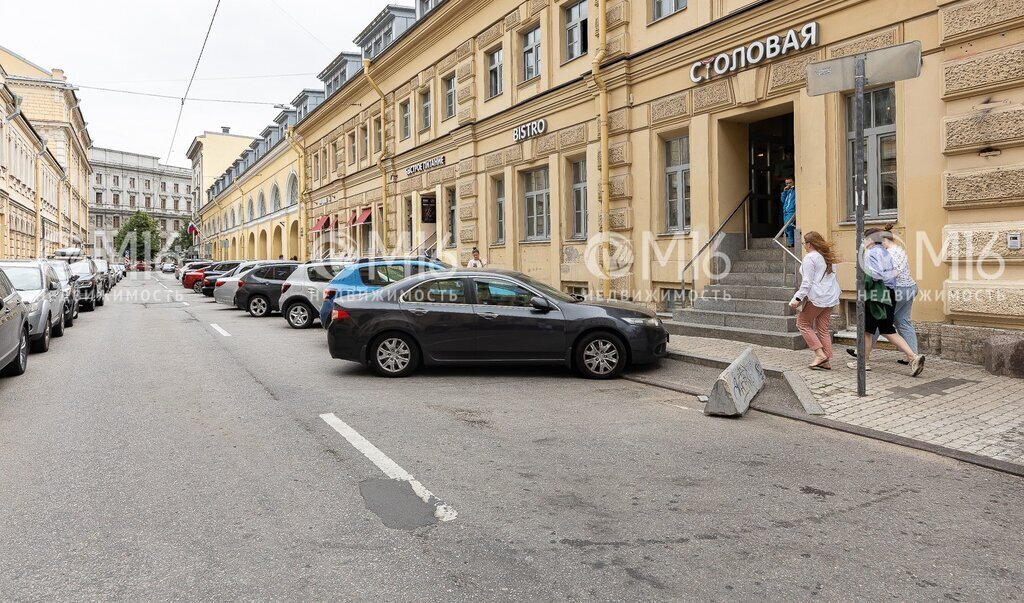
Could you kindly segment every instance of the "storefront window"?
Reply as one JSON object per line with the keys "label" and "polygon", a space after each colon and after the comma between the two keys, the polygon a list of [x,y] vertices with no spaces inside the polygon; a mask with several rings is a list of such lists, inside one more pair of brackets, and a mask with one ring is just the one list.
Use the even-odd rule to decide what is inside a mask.
{"label": "storefront window", "polygon": [[495,205],[494,212],[495,222],[494,243],[505,243],[505,182],[503,176],[494,180],[495,192]]}
{"label": "storefront window", "polygon": [[549,176],[547,167],[524,174],[526,237],[527,241],[550,239],[550,209]]}
{"label": "storefront window", "polygon": [[447,225],[447,247],[452,248],[456,247],[457,238],[456,231],[457,227],[456,214],[456,194],[455,189],[447,189]]}
{"label": "storefront window", "polygon": [[[866,200],[865,215],[869,218],[889,217],[897,212],[898,204],[895,88],[891,86],[865,93],[864,137],[864,164]],[[854,102],[852,97],[847,97],[847,134],[848,210],[851,217],[855,215],[855,198],[854,155],[855,145]]]}
{"label": "storefront window", "polygon": [[571,211],[572,225],[571,238],[576,239],[585,239],[587,235],[587,187],[586,160],[580,160],[571,163],[572,179],[572,192],[571,196],[572,204]]}
{"label": "storefront window", "polygon": [[665,141],[665,232],[682,232],[689,229],[690,225],[689,206],[690,195],[689,144],[688,135]]}

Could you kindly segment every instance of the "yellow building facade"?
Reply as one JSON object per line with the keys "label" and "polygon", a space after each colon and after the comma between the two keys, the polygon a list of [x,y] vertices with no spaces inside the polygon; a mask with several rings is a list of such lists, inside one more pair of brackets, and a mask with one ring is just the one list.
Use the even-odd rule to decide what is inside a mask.
{"label": "yellow building facade", "polygon": [[[924,325],[1013,328],[1024,326],[1024,208],[1024,60],[1024,4],[1008,1],[810,1],[649,0],[600,2],[447,0],[406,25],[407,13],[389,6],[357,40],[371,61],[345,78],[295,129],[304,144],[310,254],[415,253],[435,248],[440,256],[463,266],[475,246],[492,266],[516,269],[576,293],[602,290],[601,225],[599,79],[608,92],[609,231],[613,294],[665,309],[714,280],[711,253],[699,255],[693,276],[682,268],[721,226],[722,234],[709,249],[725,254],[755,239],[772,239],[783,225],[779,196],[785,176],[797,179],[797,224],[801,232],[817,230],[836,242],[846,263],[841,268],[845,317],[855,289],[850,100],[840,93],[811,98],[805,88],[809,63],[917,40],[924,50],[920,78],[869,88],[867,199],[869,224],[892,224],[906,246],[920,290],[913,318]],[[596,11],[606,13],[606,47],[593,77],[599,46]],[[378,51],[379,30],[394,22],[393,41]],[[332,72],[321,75],[330,89]]]}

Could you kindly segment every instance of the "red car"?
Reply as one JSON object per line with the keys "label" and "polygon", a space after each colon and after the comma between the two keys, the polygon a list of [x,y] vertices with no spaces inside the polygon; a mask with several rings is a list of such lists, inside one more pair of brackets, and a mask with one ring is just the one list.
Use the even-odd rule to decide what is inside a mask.
{"label": "red car", "polygon": [[146,271],[146,263],[143,261],[139,261],[135,263],[134,268],[135,271]]}
{"label": "red car", "polygon": [[197,293],[201,292],[204,275],[206,270],[213,263],[209,262],[192,265],[189,270],[185,272],[182,278],[182,283],[185,289],[192,289]]}

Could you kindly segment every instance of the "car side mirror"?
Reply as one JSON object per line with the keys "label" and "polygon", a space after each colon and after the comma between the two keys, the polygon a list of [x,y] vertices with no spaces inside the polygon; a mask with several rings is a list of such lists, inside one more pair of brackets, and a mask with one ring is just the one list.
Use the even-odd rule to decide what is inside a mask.
{"label": "car side mirror", "polygon": [[60,288],[59,284],[55,282],[50,282],[47,288],[51,291],[58,291]]}
{"label": "car side mirror", "polygon": [[73,283],[79,280],[81,276],[77,275],[71,275],[69,279],[69,282]]}
{"label": "car side mirror", "polygon": [[534,310],[541,312],[549,312],[552,308],[549,302],[545,298],[538,296],[534,296],[531,300],[531,304]]}

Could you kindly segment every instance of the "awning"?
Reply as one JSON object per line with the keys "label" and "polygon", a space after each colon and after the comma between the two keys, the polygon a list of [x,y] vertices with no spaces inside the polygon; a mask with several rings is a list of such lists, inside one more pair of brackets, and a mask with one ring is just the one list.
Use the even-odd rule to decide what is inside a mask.
{"label": "awning", "polygon": [[310,230],[310,232],[318,232],[330,226],[330,216],[322,216],[317,219],[314,225]]}
{"label": "awning", "polygon": [[357,226],[369,221],[372,215],[372,208],[368,208],[363,210],[359,216],[352,225]]}
{"label": "awning", "polygon": [[357,219],[359,215],[357,211],[352,211],[350,217],[347,222],[347,227],[352,227]]}

